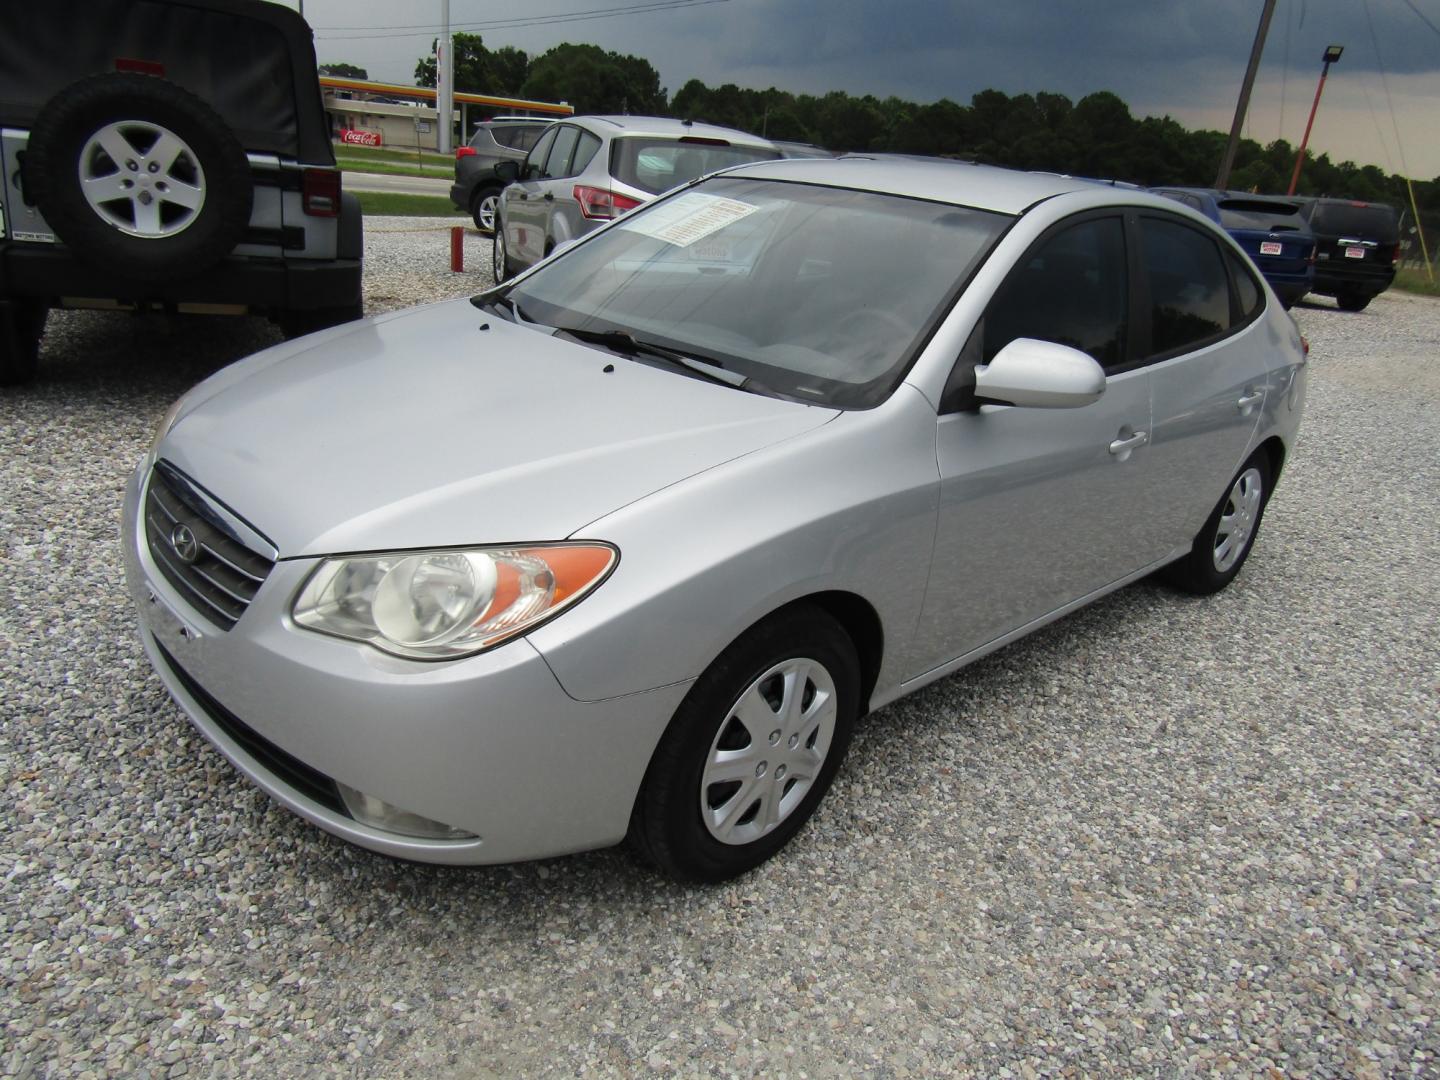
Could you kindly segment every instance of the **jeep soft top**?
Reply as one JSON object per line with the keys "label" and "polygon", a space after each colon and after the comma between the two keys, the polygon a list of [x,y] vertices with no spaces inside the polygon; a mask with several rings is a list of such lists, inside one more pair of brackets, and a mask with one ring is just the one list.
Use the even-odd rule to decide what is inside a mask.
{"label": "jeep soft top", "polygon": [[358,200],[342,194],[317,77],[310,28],[294,11],[264,0],[49,0],[43,5],[0,4],[0,382],[18,382],[32,372],[47,309],[59,305],[265,314],[294,333],[358,317],[361,312],[361,224]]}

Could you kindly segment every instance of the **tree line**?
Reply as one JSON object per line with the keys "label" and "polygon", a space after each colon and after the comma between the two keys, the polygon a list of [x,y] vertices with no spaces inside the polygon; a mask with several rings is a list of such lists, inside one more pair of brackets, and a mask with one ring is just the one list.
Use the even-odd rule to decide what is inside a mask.
{"label": "tree line", "polygon": [[[926,103],[833,91],[823,95],[797,94],[773,88],[759,90],[728,84],[712,87],[692,78],[671,97],[649,61],[586,44],[561,44],[534,58],[514,47],[487,49],[480,34],[454,34],[456,90],[570,103],[578,114],[624,113],[671,116],[721,124],[776,139],[810,143],[836,151],[900,153],[952,157],[1015,168],[1122,180],[1148,186],[1211,186],[1227,136],[1214,130],[1190,130],[1168,116],[1136,118],[1120,97],[1104,90],[1073,101],[1060,93],[1008,94],[990,88],[975,94],[967,106],[947,99]],[[1410,205],[1404,178],[1372,166],[1308,152],[1297,192]],[[1285,192],[1295,162],[1296,148],[1282,138],[1264,145],[1247,138],[1240,143],[1229,187],[1271,194]],[[1425,217],[1440,212],[1440,179],[1415,182],[1415,196]],[[436,86],[436,72],[433,54],[419,59],[415,71],[416,85]]]}

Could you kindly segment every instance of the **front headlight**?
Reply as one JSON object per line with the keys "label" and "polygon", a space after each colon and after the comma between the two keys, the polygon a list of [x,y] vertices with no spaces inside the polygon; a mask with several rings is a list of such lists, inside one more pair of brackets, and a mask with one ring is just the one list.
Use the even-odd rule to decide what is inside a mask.
{"label": "front headlight", "polygon": [[347,639],[366,642],[392,654],[415,659],[448,659],[474,654],[529,631],[572,604],[603,581],[618,559],[618,552],[607,544],[562,543],[536,546],[414,552],[325,559],[308,578],[293,606],[293,619],[300,626]]}

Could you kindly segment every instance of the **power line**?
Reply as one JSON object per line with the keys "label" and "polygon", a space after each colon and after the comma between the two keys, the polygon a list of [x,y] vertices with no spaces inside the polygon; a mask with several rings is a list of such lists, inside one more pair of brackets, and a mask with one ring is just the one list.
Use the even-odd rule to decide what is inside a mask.
{"label": "power line", "polygon": [[1397,152],[1404,175],[1408,176],[1409,172],[1403,149],[1388,81],[1388,75],[1380,50],[1371,15],[1369,0],[1363,0],[1363,7],[1381,75],[1395,137]]}
{"label": "power line", "polygon": [[[649,0],[649,2],[631,4],[620,7],[566,13],[487,20],[467,23],[451,23],[451,30],[488,30],[515,29],[595,20],[642,13],[648,14],[684,8],[731,2],[731,0]],[[330,41],[351,40],[372,40],[385,38],[430,36],[440,30],[439,24],[411,24],[388,26],[315,28],[317,37]],[[358,31],[354,33],[330,33],[352,29]]]}
{"label": "power line", "polygon": [[1440,28],[1433,22],[1410,0],[1402,0],[1412,11],[1418,17],[1435,33],[1440,37]]}

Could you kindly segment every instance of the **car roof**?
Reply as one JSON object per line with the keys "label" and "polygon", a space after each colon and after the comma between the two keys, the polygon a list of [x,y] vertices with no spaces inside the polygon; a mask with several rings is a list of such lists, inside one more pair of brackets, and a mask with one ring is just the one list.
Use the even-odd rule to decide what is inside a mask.
{"label": "car roof", "polygon": [[1087,180],[1055,174],[1031,173],[946,159],[852,154],[833,159],[797,158],[742,165],[728,173],[772,179],[881,192],[1017,215],[1039,202],[1067,193],[1081,192],[1102,197],[1102,202],[1129,203],[1137,201],[1165,205],[1162,199],[1131,188],[1115,188]]}
{"label": "car roof", "polygon": [[774,146],[768,140],[736,129],[703,123],[660,117],[625,115],[589,115],[568,118],[601,134],[650,135],[672,137],[692,137],[722,139],[728,142],[770,148]]}

